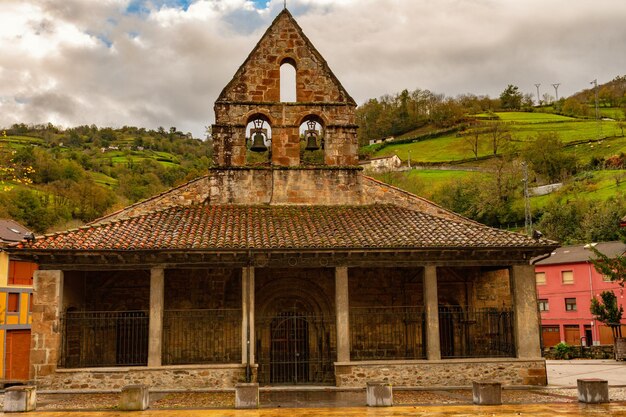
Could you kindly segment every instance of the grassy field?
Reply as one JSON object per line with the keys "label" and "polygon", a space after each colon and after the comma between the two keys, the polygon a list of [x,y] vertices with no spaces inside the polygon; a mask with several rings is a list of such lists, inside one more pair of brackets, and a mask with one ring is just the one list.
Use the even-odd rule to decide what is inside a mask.
{"label": "grassy field", "polygon": [[500,120],[505,122],[526,123],[540,123],[553,122],[572,121],[576,121],[577,119],[556,114],[532,112],[498,112],[494,114],[499,117]]}
{"label": "grassy field", "polygon": [[488,173],[458,170],[411,170],[409,171],[379,174],[373,176],[382,181],[423,197],[429,198],[443,187],[447,186],[451,183],[465,179],[475,177],[488,176]]}
{"label": "grassy field", "polygon": [[[611,137],[604,147],[592,144],[588,145],[591,152],[580,150],[576,152],[582,163],[587,163],[592,155],[601,156],[609,156],[625,150],[623,141],[613,136],[622,136],[622,131],[617,122],[613,121],[602,121],[601,126],[601,134],[597,122],[592,120],[580,120],[553,114],[539,113],[509,112],[496,114],[504,121],[510,122],[509,126],[512,138],[511,145],[511,150],[519,149],[539,134],[554,132],[558,134],[563,143],[568,143],[582,141],[595,140],[599,137]],[[469,141],[472,139],[455,133],[436,138],[407,144],[390,145],[375,153],[373,157],[387,156],[396,154],[405,162],[410,157],[413,163],[433,162],[437,163],[454,162],[474,158]],[[493,153],[488,134],[480,137],[478,157],[488,157]],[[486,127],[494,121],[481,121],[480,124]]]}
{"label": "grassy field", "polygon": [[[572,198],[598,201],[602,201],[612,197],[622,196],[626,199],[626,170],[606,170],[604,171],[588,171],[578,175],[573,180],[564,191],[564,199]],[[535,209],[542,209],[555,196],[551,195],[538,196],[531,197],[531,206]]]}

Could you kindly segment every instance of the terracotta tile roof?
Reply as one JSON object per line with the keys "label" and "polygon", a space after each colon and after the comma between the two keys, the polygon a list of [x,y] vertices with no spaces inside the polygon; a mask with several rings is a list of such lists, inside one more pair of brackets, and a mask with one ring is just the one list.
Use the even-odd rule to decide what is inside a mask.
{"label": "terracotta tile roof", "polygon": [[554,246],[554,242],[543,240],[537,241],[524,235],[495,229],[479,224],[453,221],[391,205],[347,206],[229,206],[204,204],[175,207],[109,223],[94,224],[70,231],[39,237],[32,244],[23,243],[18,247],[46,250],[170,250],[193,249],[220,250],[255,249],[366,249],[401,248],[531,247]]}

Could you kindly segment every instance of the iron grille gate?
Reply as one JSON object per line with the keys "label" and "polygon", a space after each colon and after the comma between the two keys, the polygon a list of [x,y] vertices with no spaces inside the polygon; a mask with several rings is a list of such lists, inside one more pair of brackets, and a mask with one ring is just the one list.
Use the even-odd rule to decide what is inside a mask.
{"label": "iron grille gate", "polygon": [[310,315],[294,312],[284,312],[271,317],[257,319],[256,328],[256,350],[259,364],[258,381],[264,384],[314,384],[334,383],[334,362],[336,357],[335,330],[334,318]]}

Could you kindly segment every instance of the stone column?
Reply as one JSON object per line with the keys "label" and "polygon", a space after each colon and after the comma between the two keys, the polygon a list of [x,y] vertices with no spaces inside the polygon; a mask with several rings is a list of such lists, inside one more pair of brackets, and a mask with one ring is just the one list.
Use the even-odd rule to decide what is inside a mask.
{"label": "stone column", "polygon": [[151,268],[150,285],[150,301],[149,324],[148,362],[148,366],[154,367],[161,366],[162,350],[163,311],[164,309],[164,269],[160,268]]}
{"label": "stone column", "polygon": [[335,297],[336,319],[337,345],[337,362],[350,362],[350,348],[349,325],[349,301],[348,278],[348,267],[335,267]]}
{"label": "stone column", "polygon": [[255,280],[254,267],[244,267],[242,270],[242,342],[242,364],[247,364],[248,358],[248,348],[249,350],[249,359],[251,365],[255,363],[254,339],[255,307]]}
{"label": "stone column", "polygon": [[428,360],[441,360],[439,318],[438,301],[437,278],[437,270],[436,266],[428,265],[424,267],[424,301],[426,317],[426,355]]}
{"label": "stone column", "polygon": [[63,272],[59,270],[39,270],[34,272],[34,283],[31,332],[30,379],[36,379],[53,374],[56,370],[60,352],[61,335],[60,316],[62,307],[63,277]]}
{"label": "stone column", "polygon": [[541,359],[540,336],[540,325],[537,304],[534,265],[514,265],[509,268],[514,309],[515,339],[517,347],[517,357],[525,359]]}

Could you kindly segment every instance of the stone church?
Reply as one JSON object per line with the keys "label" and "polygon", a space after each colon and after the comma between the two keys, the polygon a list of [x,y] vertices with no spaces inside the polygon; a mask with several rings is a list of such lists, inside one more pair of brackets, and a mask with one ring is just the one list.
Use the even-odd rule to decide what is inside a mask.
{"label": "stone church", "polygon": [[[261,385],[306,384],[363,387],[368,380],[387,380],[397,386],[469,385],[473,378],[490,378],[506,384],[546,384],[545,363],[541,357],[534,270],[528,260],[555,249],[554,242],[486,227],[414,195],[364,176],[358,165],[355,103],[286,8],[278,15],[217,99],[212,134],[215,164],[207,175],[76,229],[38,237],[9,249],[11,256],[36,262],[41,266],[35,277],[30,376],[43,389],[88,389],[117,388],[130,383],[145,383],[155,389],[226,388],[243,381],[258,381]],[[291,70],[296,98],[285,100],[280,84]]]}

